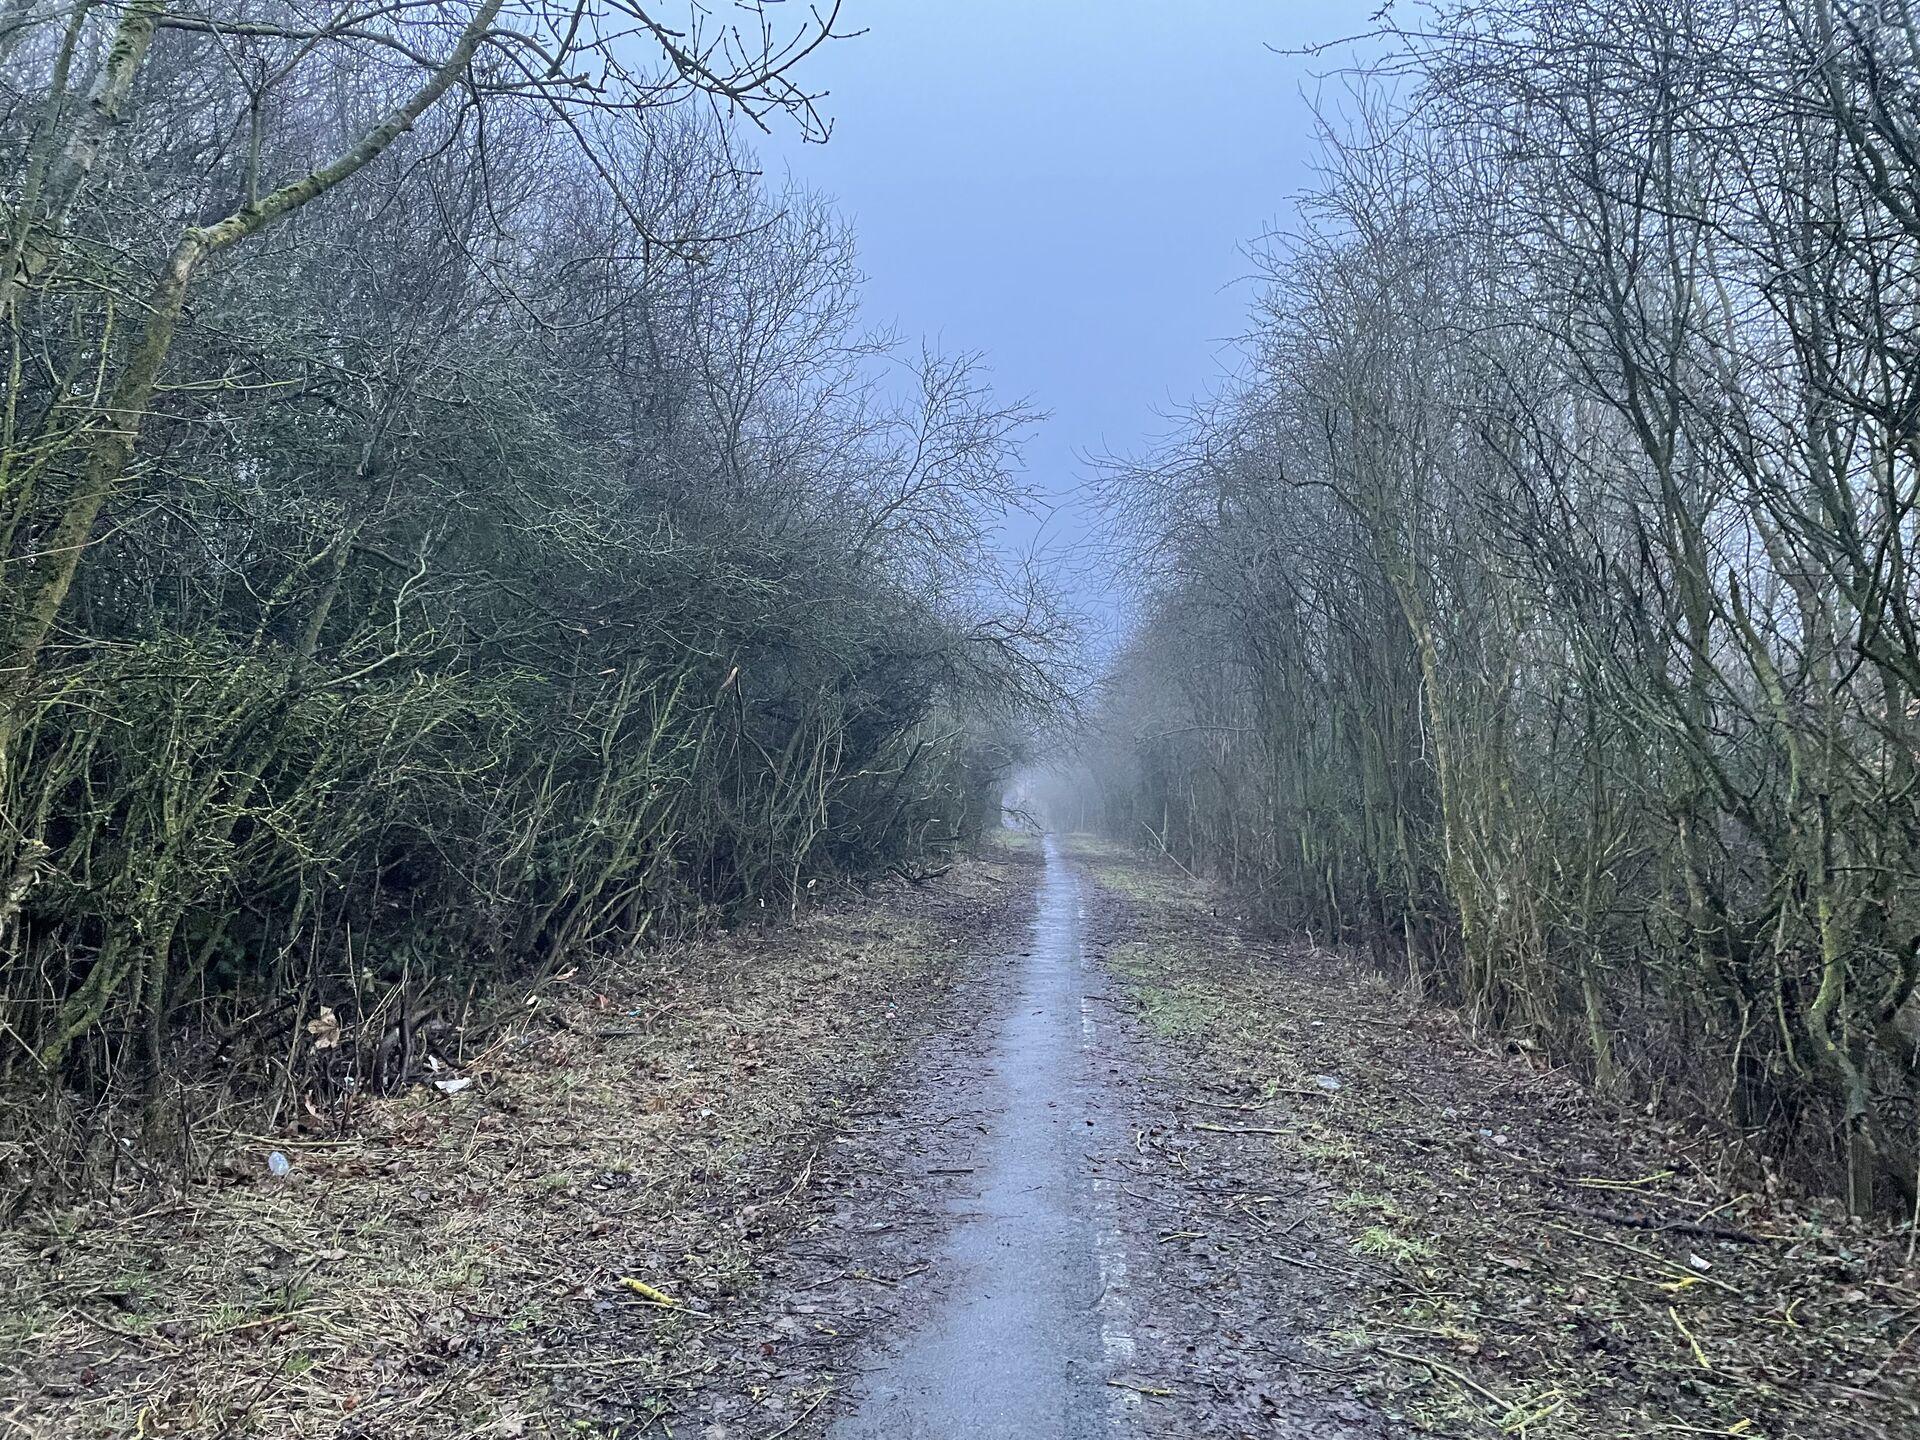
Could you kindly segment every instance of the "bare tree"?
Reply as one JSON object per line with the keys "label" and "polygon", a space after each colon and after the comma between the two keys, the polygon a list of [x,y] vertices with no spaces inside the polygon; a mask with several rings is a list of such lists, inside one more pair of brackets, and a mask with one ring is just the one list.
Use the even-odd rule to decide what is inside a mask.
{"label": "bare tree", "polygon": [[1146,626],[1121,673],[1162,698],[1148,734],[1110,723],[1103,744],[1137,749],[1108,823],[1144,828],[1183,859],[1267,888],[1274,910],[1445,987],[1483,1019],[1583,1060],[1604,1085],[1660,1087],[1844,1182],[1858,1207],[1913,1187],[1916,961],[1913,623],[1916,234],[1910,222],[1916,58],[1907,7],[1787,0],[1765,6],[1503,3],[1441,10],[1429,29],[1397,31],[1390,87],[1362,91],[1353,128],[1331,132],[1306,234],[1276,252],[1244,390],[1198,424],[1178,457],[1114,471],[1113,515],[1150,566]]}

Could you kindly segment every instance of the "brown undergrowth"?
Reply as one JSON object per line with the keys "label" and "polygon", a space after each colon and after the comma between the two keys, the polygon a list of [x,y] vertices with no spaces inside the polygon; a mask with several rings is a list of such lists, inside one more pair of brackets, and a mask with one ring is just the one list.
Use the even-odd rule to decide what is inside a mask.
{"label": "brown undergrowth", "polygon": [[[243,1139],[209,1181],[175,1193],[131,1190],[32,1218],[0,1239],[0,1416],[6,1432],[35,1436],[406,1436],[639,1435],[729,1368],[704,1338],[756,1283],[756,1266],[800,1212],[822,1145],[936,1013],[950,983],[969,967],[984,916],[1032,888],[1016,875],[1025,858],[1004,850],[923,891],[901,886],[779,926],[726,935],[555,984],[444,1092],[428,1087],[365,1107],[353,1135]],[[755,1394],[775,1430],[815,1396]],[[275,1150],[291,1163],[283,1177],[269,1169]]]}
{"label": "brown undergrowth", "polygon": [[[1429,1434],[1552,1437],[1738,1436],[1748,1440],[1909,1440],[1920,1433],[1920,1289],[1905,1228],[1874,1228],[1847,1215],[1839,1202],[1741,1182],[1742,1166],[1721,1142],[1609,1104],[1537,1055],[1480,1042],[1451,1011],[1416,1004],[1326,952],[1249,936],[1200,885],[1168,868],[1083,840],[1076,854],[1126,918],[1105,958],[1195,1088],[1234,1098],[1233,1113],[1212,1117],[1269,1151],[1275,1189],[1323,1193],[1328,1201],[1289,1245],[1322,1244],[1312,1264],[1331,1296],[1322,1333],[1304,1338],[1326,1356],[1325,1383],[1375,1400]],[[1344,1248],[1355,1259],[1330,1271],[1321,1263]]]}

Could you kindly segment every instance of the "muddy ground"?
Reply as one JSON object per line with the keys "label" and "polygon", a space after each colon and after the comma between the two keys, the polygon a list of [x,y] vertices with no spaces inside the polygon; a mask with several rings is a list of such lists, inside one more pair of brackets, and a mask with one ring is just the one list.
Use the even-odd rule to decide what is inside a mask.
{"label": "muddy ground", "polygon": [[[526,1014],[461,1071],[474,1082],[453,1096],[425,1087],[362,1109],[352,1133],[238,1137],[219,1174],[182,1192],[151,1184],[29,1220],[0,1237],[0,1432],[37,1436],[464,1436],[688,1434],[683,1418],[715,1386],[751,1435],[780,1430],[823,1398],[808,1346],[837,1343],[824,1320],[776,1345],[757,1320],[770,1261],[804,1224],[839,1144],[871,1123],[876,1088],[905,1053],[947,1023],[961,981],[1019,940],[1032,916],[1031,856],[1007,852],[922,889],[900,885],[836,902],[797,922],[740,932],[541,988]],[[268,1170],[276,1149],[293,1162],[284,1179]]]}
{"label": "muddy ground", "polygon": [[[1287,1237],[1249,1269],[1295,1270],[1298,1284],[1280,1289],[1282,1326],[1310,1358],[1298,1378],[1316,1390],[1366,1402],[1421,1434],[1590,1437],[1716,1435],[1798,1440],[1920,1437],[1920,1283],[1909,1229],[1853,1220],[1838,1202],[1753,1184],[1725,1143],[1597,1100],[1575,1077],[1541,1057],[1475,1035],[1447,1009],[1414,1005],[1384,982],[1321,950],[1250,937],[1206,890],[1159,866],[1084,843],[1078,859],[1103,892],[1104,962],[1163,1045],[1179,1118],[1158,1143],[1186,1172],[1235,1175],[1234,1190],[1266,1184],[1292,1208]],[[1206,1366],[1173,1383],[1210,1384]],[[1204,1206],[1185,1224],[1208,1229]]]}
{"label": "muddy ground", "polygon": [[[475,1082],[453,1096],[421,1090],[366,1111],[350,1136],[263,1137],[239,1147],[217,1180],[174,1195],[147,1187],[34,1220],[0,1240],[0,1416],[26,1435],[805,1437],[1024,1435],[1920,1437],[1920,1293],[1903,1234],[1847,1221],[1832,1205],[1744,1185],[1714,1142],[1608,1108],[1537,1057],[1506,1052],[1323,953],[1247,936],[1206,892],[1177,874],[1090,844],[1047,862],[1031,841],[1004,847],[927,888],[902,887],[553,987],[467,1071]],[[267,1172],[275,1147],[294,1161],[283,1180]]]}

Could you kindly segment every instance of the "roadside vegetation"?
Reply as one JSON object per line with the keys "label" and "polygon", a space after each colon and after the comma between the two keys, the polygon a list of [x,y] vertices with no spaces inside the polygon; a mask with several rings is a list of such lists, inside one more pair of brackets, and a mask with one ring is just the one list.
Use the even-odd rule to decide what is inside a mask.
{"label": "roadside vegetation", "polygon": [[992,398],[969,359],[908,350],[861,327],[852,238],[823,202],[763,180],[738,145],[752,124],[822,128],[796,68],[831,35],[831,15],[747,7],[728,21],[595,2],[564,10],[500,0],[364,7],[0,2],[0,1050],[0,1191],[18,1200],[103,1178],[152,1179],[179,1159],[203,1166],[225,1128],[350,1127],[356,1107],[463,1060],[462,1027],[490,985],[684,932],[738,911],[790,911],[819,880],[933,868],[991,818],[1021,712],[1057,692],[1059,621],[1041,593],[995,558],[998,518],[1023,502],[1015,449],[1028,415]]}
{"label": "roadside vegetation", "polygon": [[1914,302],[1920,275],[1916,14],[1904,0],[1770,0],[1759,5],[1500,0],[1434,9],[1430,24],[1386,33],[1390,58],[1354,82],[1329,130],[1300,232],[1271,242],[1240,383],[1197,412],[1165,452],[1113,467],[1105,484],[1113,530],[1135,584],[1139,625],[1114,669],[1101,732],[1053,810],[1224,881],[1276,922],[1343,947],[1461,1006],[1475,1024],[1578,1066],[1602,1091],[1715,1121],[1752,1160],[1844,1195],[1856,1211],[1913,1212],[1920,1152],[1920,591],[1913,580],[1920,473]]}

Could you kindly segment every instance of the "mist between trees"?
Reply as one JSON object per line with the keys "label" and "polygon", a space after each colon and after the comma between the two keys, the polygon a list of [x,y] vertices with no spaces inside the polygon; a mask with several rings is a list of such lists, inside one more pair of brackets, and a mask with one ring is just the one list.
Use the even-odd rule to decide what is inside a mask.
{"label": "mist between trees", "polygon": [[1054,698],[1062,625],[1041,591],[994,559],[996,518],[1023,500],[1013,450],[1027,415],[992,399],[969,359],[909,353],[859,330],[851,237],[816,199],[767,187],[736,148],[750,122],[821,127],[794,71],[832,23],[773,9],[726,28],[617,1],[553,9],[503,0],[354,5],[0,0],[4,405],[0,420],[0,806],[0,1074],[11,1097],[4,1158],[22,1173],[57,1180],[126,1140],[116,1099],[141,1099],[146,1145],[219,1106],[281,1115],[322,1068],[335,1092],[404,1079],[410,1029],[452,1021],[484,982],[676,931],[740,908],[789,907],[817,876],[920,870],[998,814],[996,787],[1024,712]]}
{"label": "mist between trees", "polygon": [[1055,781],[1053,808],[1226,878],[1286,923],[1356,948],[1613,1088],[1743,1131],[1769,1163],[1845,1189],[1857,1207],[1913,1200],[1920,1091],[1920,579],[1914,571],[1920,442],[1920,18],[1906,0],[1494,0],[1388,35],[1395,59],[1352,80],[1335,105],[1302,233],[1270,245],[1242,383],[1192,418],[1165,452],[1109,473],[1106,503],[1139,584],[1141,626],[1119,662],[1077,796]]}

